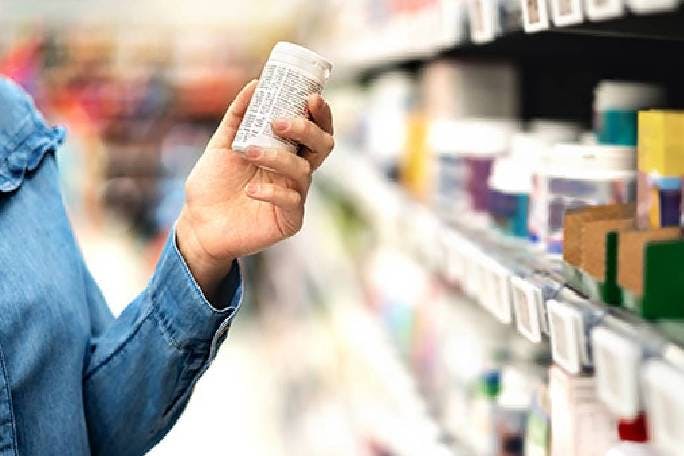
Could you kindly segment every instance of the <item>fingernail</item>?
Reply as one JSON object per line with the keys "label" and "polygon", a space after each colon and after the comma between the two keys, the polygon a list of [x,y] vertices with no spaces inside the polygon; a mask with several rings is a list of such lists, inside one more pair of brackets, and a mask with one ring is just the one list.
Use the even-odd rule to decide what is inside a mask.
{"label": "fingernail", "polygon": [[290,122],[287,120],[278,120],[274,121],[273,126],[276,130],[283,132],[287,130],[290,126]]}
{"label": "fingernail", "polygon": [[249,194],[253,195],[257,193],[258,191],[258,185],[254,183],[250,183],[245,187],[245,191]]}
{"label": "fingernail", "polygon": [[257,147],[249,147],[246,151],[245,153],[246,157],[252,159],[256,159],[260,158],[263,154],[263,150],[261,148]]}

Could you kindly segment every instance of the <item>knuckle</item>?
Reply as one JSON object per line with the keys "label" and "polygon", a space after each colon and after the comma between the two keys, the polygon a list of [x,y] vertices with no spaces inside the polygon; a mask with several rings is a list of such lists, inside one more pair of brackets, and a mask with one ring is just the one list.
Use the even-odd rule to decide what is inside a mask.
{"label": "knuckle", "polygon": [[327,151],[331,151],[334,149],[335,145],[335,140],[334,136],[330,134],[326,134],[326,147]]}
{"label": "knuckle", "polygon": [[304,119],[298,118],[292,121],[292,133],[298,137],[303,135],[305,127],[304,123]]}
{"label": "knuckle", "polygon": [[264,161],[271,163],[277,162],[282,159],[281,151],[278,149],[269,149],[271,148],[264,150],[264,155],[263,157]]}
{"label": "knuckle", "polygon": [[302,136],[310,136],[313,132],[313,124],[309,121],[302,120],[302,128],[301,130]]}

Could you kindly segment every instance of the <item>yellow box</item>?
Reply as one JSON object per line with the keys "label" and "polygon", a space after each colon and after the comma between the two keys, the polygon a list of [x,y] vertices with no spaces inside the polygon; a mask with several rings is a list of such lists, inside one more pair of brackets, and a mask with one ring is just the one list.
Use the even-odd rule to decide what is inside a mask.
{"label": "yellow box", "polygon": [[639,170],[650,175],[655,174],[662,176],[684,176],[684,111],[647,110],[639,112],[639,127],[638,164]]}

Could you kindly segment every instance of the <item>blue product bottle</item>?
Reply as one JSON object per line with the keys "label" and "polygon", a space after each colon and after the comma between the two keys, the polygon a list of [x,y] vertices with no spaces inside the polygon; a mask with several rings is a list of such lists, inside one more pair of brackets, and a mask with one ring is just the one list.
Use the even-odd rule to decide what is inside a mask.
{"label": "blue product bottle", "polygon": [[657,180],[657,185],[659,189],[660,215],[660,227],[680,226],[681,222],[682,208],[682,180],[679,178],[662,178]]}

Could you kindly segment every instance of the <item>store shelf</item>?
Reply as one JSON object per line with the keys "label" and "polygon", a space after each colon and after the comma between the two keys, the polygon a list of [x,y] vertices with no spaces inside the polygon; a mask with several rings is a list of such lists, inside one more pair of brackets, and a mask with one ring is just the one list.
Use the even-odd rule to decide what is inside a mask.
{"label": "store shelf", "polygon": [[[569,287],[563,275],[563,264],[560,259],[548,256],[526,242],[509,238],[489,228],[468,221],[471,217],[447,220],[439,216],[427,207],[412,200],[396,185],[378,174],[364,158],[339,150],[330,164],[324,168],[321,182],[339,192],[357,208],[385,241],[397,243],[417,258],[421,264],[455,288],[461,290],[502,324],[515,325],[522,336],[536,343],[551,343],[554,362],[573,375],[597,375],[599,385],[603,376],[612,376],[610,381],[615,381],[615,372],[619,373],[613,400],[602,396],[608,406],[631,404],[636,408],[651,391],[641,389],[642,366],[655,364],[672,372],[674,377],[684,381],[684,347],[681,336],[684,332],[683,322],[647,322],[623,309],[590,300],[579,290]],[[592,330],[598,327],[612,335],[616,342],[602,348],[604,355],[597,358],[593,348]],[[659,417],[668,411],[661,410],[663,403],[650,401],[648,414]],[[634,347],[634,359],[624,354],[631,352],[624,347]],[[668,439],[681,443],[678,436],[664,436]]]}
{"label": "store shelf", "polygon": [[[654,59],[653,53],[642,53],[637,51],[648,49],[660,56],[672,51],[684,49],[684,8],[638,15],[625,10],[620,17],[602,20],[590,19],[585,9],[577,24],[562,26],[556,25],[549,17],[548,26],[534,32],[523,31],[522,17],[511,22],[505,30],[493,34],[491,39],[474,40],[468,12],[462,6],[455,19],[449,22],[433,20],[434,29],[429,29],[424,17],[419,15],[417,19],[405,18],[397,20],[406,32],[394,32],[405,45],[397,44],[380,47],[371,42],[364,43],[362,37],[354,48],[367,50],[367,52],[355,54],[352,59],[339,56],[338,79],[359,78],[363,80],[390,69],[401,68],[417,68],[425,62],[440,58],[449,57],[487,56],[492,57],[526,57],[552,55],[575,55],[590,59],[597,56],[631,55],[632,59]],[[389,29],[395,29],[394,25],[384,25]],[[522,16],[522,11],[513,13]],[[445,26],[453,29],[444,30]]]}

